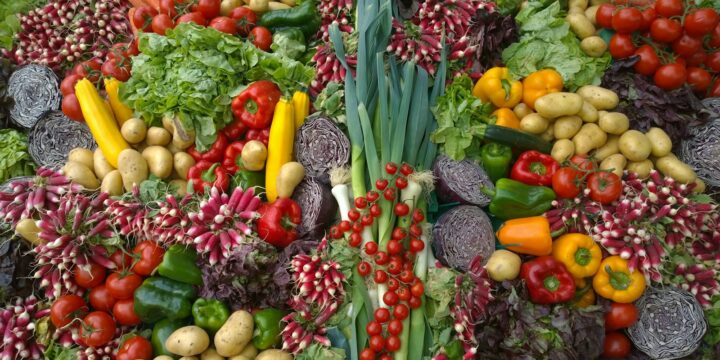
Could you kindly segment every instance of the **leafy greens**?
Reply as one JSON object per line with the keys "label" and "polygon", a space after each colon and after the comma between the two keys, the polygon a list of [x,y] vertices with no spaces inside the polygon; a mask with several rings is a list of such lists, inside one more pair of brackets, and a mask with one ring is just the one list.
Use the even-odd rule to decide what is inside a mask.
{"label": "leafy greens", "polygon": [[26,135],[14,129],[0,129],[0,183],[1,183],[12,177],[25,176],[33,175],[35,166],[28,152],[27,143],[28,140]]}

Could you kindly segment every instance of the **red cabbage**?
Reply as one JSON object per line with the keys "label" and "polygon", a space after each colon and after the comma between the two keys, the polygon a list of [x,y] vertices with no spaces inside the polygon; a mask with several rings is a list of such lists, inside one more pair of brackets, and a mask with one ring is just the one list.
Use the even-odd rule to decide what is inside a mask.
{"label": "red cabbage", "polygon": [[350,157],[350,141],[340,128],[329,118],[322,116],[309,117],[304,124],[296,131],[295,139],[294,152],[298,162],[304,166],[306,172],[309,176],[325,183],[329,183],[329,172],[332,168],[344,166],[348,164]]}
{"label": "red cabbage", "polygon": [[484,187],[490,189],[494,189],[494,185],[482,167],[468,159],[461,161],[455,161],[445,155],[440,155],[436,160],[433,167],[433,171],[434,175],[437,179],[437,195],[440,201],[444,203],[458,202],[483,207],[488,205],[491,199],[480,190]]}
{"label": "red cabbage", "polygon": [[433,240],[432,244],[435,257],[445,265],[461,271],[467,271],[473,258],[480,255],[486,262],[495,249],[495,238],[492,225],[489,218],[484,211],[477,207],[468,205],[462,205],[453,208],[442,215],[435,224],[433,230]]}
{"label": "red cabbage", "polygon": [[293,193],[292,199],[298,203],[302,209],[302,221],[298,228],[299,236],[307,236],[314,239],[320,239],[324,235],[324,231],[334,222],[336,214],[338,211],[338,206],[328,186],[312,178],[306,178],[297,186]]}

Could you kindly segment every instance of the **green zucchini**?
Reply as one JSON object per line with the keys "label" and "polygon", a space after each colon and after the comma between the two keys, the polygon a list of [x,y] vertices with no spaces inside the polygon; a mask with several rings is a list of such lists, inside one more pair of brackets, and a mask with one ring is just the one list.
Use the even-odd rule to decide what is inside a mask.
{"label": "green zucchini", "polygon": [[492,125],[486,125],[484,136],[484,139],[504,144],[524,151],[527,150],[536,150],[543,153],[549,154],[552,148],[552,144],[537,136],[507,127]]}

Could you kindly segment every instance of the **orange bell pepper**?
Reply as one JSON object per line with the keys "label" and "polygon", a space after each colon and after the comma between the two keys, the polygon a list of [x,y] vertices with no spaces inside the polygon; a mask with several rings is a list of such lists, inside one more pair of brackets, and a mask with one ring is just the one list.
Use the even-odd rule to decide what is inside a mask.
{"label": "orange bell pepper", "polygon": [[552,240],[549,222],[544,216],[535,216],[533,217],[519,218],[506,221],[497,232],[496,236],[500,244],[507,249],[517,253],[538,256],[548,255],[552,253]]}
{"label": "orange bell pepper", "polygon": [[530,107],[534,109],[534,104],[537,99],[549,93],[562,91],[564,84],[561,75],[556,71],[552,69],[543,69],[530,74],[523,81],[523,102]]}
{"label": "orange bell pepper", "polygon": [[495,125],[502,126],[515,129],[520,129],[520,121],[517,116],[512,109],[508,108],[500,108],[492,113],[496,118]]}
{"label": "orange bell pepper", "polygon": [[523,86],[521,82],[510,78],[509,69],[505,67],[493,67],[483,74],[474,87],[472,92],[474,96],[479,98],[485,103],[490,102],[497,107],[506,107],[511,108],[518,104],[522,99]]}
{"label": "orange bell pepper", "polygon": [[595,304],[596,298],[595,292],[594,292],[592,287],[585,278],[575,278],[576,293],[572,305],[580,308],[584,308]]}

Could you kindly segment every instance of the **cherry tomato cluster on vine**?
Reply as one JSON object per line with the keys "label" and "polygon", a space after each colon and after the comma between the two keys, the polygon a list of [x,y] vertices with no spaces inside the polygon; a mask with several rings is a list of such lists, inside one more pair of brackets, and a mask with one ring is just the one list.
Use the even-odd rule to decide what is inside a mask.
{"label": "cherry tomato cluster on vine", "polygon": [[711,97],[720,96],[720,79],[716,78],[720,71],[720,16],[717,9],[709,8],[698,8],[680,0],[657,0],[644,5],[609,3],[600,5],[596,14],[596,22],[599,26],[616,31],[609,43],[609,49],[612,56],[617,59],[638,56],[638,60],[634,67],[635,71],[643,75],[651,76],[657,86],[665,90],[673,90],[687,84],[701,97]]}
{"label": "cherry tomato cluster on vine", "polygon": [[159,11],[150,7],[141,7],[135,8],[131,19],[132,23],[139,31],[152,32],[163,35],[169,30],[181,23],[191,22],[203,26],[211,27],[225,33],[249,38],[256,47],[269,52],[272,41],[272,34],[267,28],[260,26],[255,26],[258,20],[258,15],[249,8],[241,6],[230,9],[222,9],[226,15],[221,15],[221,0],[200,0],[196,2],[189,2],[182,0],[159,0]]}
{"label": "cherry tomato cluster on vine", "polygon": [[609,204],[618,199],[622,192],[622,179],[612,172],[597,169],[597,165],[593,159],[580,155],[574,155],[567,163],[567,164],[554,173],[552,180],[552,188],[558,197],[563,198],[572,199],[579,195],[582,189],[587,189],[589,197],[594,201],[604,204]]}

